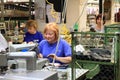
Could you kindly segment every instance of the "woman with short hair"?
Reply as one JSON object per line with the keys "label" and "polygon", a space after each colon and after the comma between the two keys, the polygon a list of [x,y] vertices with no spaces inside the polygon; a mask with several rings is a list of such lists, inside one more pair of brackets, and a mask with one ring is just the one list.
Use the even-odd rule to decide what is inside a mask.
{"label": "woman with short hair", "polygon": [[71,56],[72,55],[71,52],[71,48],[69,44],[64,40],[62,38],[58,38],[60,37],[59,34],[59,28],[57,24],[52,22],[47,24],[46,25],[44,31],[43,35],[44,33],[44,39],[46,40],[41,41],[39,44],[39,48],[40,52],[39,57],[42,58],[40,57],[47,58],[48,58],[50,62],[54,62],[55,59],[55,63],[65,64],[66,63],[70,63],[72,59]]}
{"label": "woman with short hair", "polygon": [[28,20],[26,23],[27,32],[25,33],[24,38],[24,42],[30,43],[37,42],[38,43],[42,41],[43,40],[43,36],[42,36],[41,32],[40,32],[37,30],[38,28],[37,22],[34,20]]}

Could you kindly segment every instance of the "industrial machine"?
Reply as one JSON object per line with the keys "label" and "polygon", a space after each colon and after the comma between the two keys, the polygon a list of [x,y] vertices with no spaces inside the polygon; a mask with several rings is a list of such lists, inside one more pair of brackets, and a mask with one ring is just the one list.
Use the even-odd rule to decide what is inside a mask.
{"label": "industrial machine", "polygon": [[3,34],[5,34],[6,30],[6,27],[4,22],[0,22],[0,32]]}
{"label": "industrial machine", "polygon": [[[26,60],[26,64],[27,70],[36,70],[36,68],[37,62],[38,64],[43,62],[44,64],[40,66],[44,66],[45,62],[49,62],[48,61],[47,59],[37,59],[36,54],[36,52],[34,51],[28,51],[31,49],[32,49],[37,45],[33,44],[12,44],[14,45],[10,45],[10,49],[9,52],[3,51],[2,51],[0,55],[0,59],[1,63],[0,66],[8,66],[8,61],[11,60],[18,59],[22,59]],[[25,52],[20,52],[19,50],[25,49],[24,48],[30,49],[29,50]],[[18,62],[19,64],[19,61]]]}
{"label": "industrial machine", "polygon": [[[16,79],[21,80],[25,79],[23,80],[51,80],[56,79],[56,80],[58,79],[57,74],[57,72],[55,71],[48,71],[36,70],[37,65],[38,63],[41,68],[42,70],[42,68],[45,64],[45,61],[48,62],[45,60],[41,60],[43,59],[38,60],[36,57],[36,53],[32,51],[30,52],[10,52],[6,53],[5,51],[5,53],[1,52],[0,57],[0,77],[3,77],[1,78],[0,79],[7,80],[14,80]],[[8,60],[10,59],[25,59],[26,61],[26,70],[25,68],[9,69],[8,64]],[[19,65],[19,62],[18,63]],[[45,74],[47,75],[44,75]]]}
{"label": "industrial machine", "polygon": [[6,53],[7,52],[1,52],[0,55],[0,63],[1,73],[5,71],[6,69],[7,71],[8,64],[8,60],[11,59],[19,58],[26,59],[27,65],[27,70],[35,70],[36,68],[36,59],[37,61],[35,52],[26,52],[28,53],[24,52],[16,52],[18,53],[14,52],[10,52]]}
{"label": "industrial machine", "polygon": [[[41,67],[38,69],[42,69],[45,64],[49,62],[48,61],[47,59],[38,59],[36,56],[36,52],[34,51],[30,51],[37,46],[35,45],[37,44],[13,44],[9,45],[9,47],[8,51],[6,50],[7,46],[7,45],[3,47],[1,45],[0,48],[0,80],[2,79],[3,80],[17,80],[15,79],[20,80],[54,80],[52,79],[58,80],[57,73],[56,71],[52,72],[54,71],[37,70],[37,67]],[[17,61],[14,59],[18,59],[18,62],[17,62],[19,65],[19,60],[23,59],[26,61],[21,62],[27,65],[26,66],[17,68],[17,67],[16,65],[15,69],[11,68],[8,64],[11,62],[8,60],[13,60]],[[0,39],[4,41],[1,41],[0,43],[3,44],[7,44],[7,43],[3,36],[1,35]],[[23,49],[30,49],[27,51],[22,51],[24,52],[20,51]],[[47,75],[44,75],[45,74]]]}
{"label": "industrial machine", "polygon": [[9,48],[11,49],[9,49],[11,53],[12,52],[18,52],[22,50],[25,50],[26,48],[26,51],[30,51],[31,50],[37,46],[37,43],[33,43],[35,44],[11,44]]}
{"label": "industrial machine", "polygon": [[[3,50],[3,47],[1,46],[0,50],[1,48],[0,55],[0,80],[71,80],[71,68],[69,68],[63,69],[64,66],[58,67],[53,66],[55,65],[50,65],[48,59],[41,58],[37,58],[36,53],[37,52],[32,50],[38,45],[36,44],[9,44],[9,48],[8,45],[5,46]],[[85,75],[88,71],[88,68],[87,70],[85,69],[80,69],[75,71],[81,73],[77,75],[76,78],[80,77],[85,76]],[[7,42],[3,40],[5,40],[6,39],[2,39],[4,42],[4,44],[7,44]],[[8,51],[5,49],[8,47]],[[2,38],[4,38],[3,35]],[[0,44],[2,42],[1,40]]]}

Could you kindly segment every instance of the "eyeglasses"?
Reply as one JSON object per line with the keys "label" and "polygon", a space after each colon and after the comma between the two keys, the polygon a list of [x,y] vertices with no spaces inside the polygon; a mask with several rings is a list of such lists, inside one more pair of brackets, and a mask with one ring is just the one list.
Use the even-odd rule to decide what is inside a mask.
{"label": "eyeglasses", "polygon": [[54,33],[52,32],[48,32],[50,33],[45,33],[45,35],[54,35]]}

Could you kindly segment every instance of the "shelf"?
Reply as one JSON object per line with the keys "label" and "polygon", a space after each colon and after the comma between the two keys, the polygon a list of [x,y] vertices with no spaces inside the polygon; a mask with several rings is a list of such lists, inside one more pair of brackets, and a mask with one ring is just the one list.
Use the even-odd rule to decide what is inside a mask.
{"label": "shelf", "polygon": [[107,65],[114,65],[116,63],[108,62],[95,61],[83,60],[77,60],[78,62],[83,63],[89,63],[94,64]]}
{"label": "shelf", "polygon": [[[15,10],[5,10],[4,13],[4,17],[28,17],[29,15],[29,11],[25,11]],[[0,15],[1,15],[1,14],[0,13]]]}
{"label": "shelf", "polygon": [[[25,10],[29,10],[29,5],[30,3],[28,2],[18,2],[20,3],[17,2],[13,3],[4,3],[5,7],[6,10],[7,8],[10,9],[18,9]],[[35,10],[33,9],[35,5],[34,4],[32,1],[31,4],[32,5],[30,5],[32,10]]]}
{"label": "shelf", "polygon": [[33,15],[34,17],[33,13],[35,6],[34,2],[6,2],[4,3],[0,3],[0,7],[1,13],[0,15],[1,19],[2,19],[6,20],[7,18],[7,17],[12,19],[16,19],[21,17],[22,19],[26,18],[24,19],[33,19],[34,18]]}

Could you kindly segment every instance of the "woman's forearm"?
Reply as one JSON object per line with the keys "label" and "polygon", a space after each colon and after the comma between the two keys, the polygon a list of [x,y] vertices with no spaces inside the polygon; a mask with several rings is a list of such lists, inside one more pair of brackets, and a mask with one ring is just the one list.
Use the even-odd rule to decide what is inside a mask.
{"label": "woman's forearm", "polygon": [[68,57],[56,57],[56,61],[57,60],[64,63],[69,63],[73,60],[72,59],[69,55]]}

